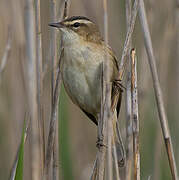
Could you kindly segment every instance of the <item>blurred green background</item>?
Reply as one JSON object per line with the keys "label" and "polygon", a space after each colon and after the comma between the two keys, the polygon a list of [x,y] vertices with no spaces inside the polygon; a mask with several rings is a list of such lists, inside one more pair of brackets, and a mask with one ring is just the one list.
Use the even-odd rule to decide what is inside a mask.
{"label": "blurred green background", "polygon": [[[23,0],[0,0],[0,63],[5,47],[8,34],[8,25],[12,30],[12,46],[9,58],[4,71],[0,76],[0,179],[8,179],[9,175],[21,137],[23,125],[24,115],[27,110],[27,96],[24,84],[26,71],[24,67],[25,57],[24,11],[25,9],[25,4]],[[153,46],[157,62],[158,71],[161,85],[171,133],[177,165],[179,167],[179,122],[178,118],[179,112],[179,10],[177,5],[177,1],[159,0],[145,0],[148,20],[152,38]],[[141,179],[146,179],[151,175],[151,179],[160,180],[167,180],[171,179],[164,143],[162,137],[157,111],[150,71],[144,46],[142,34],[138,20],[137,21],[133,38],[133,47],[137,49],[138,63],[138,74],[139,108],[140,130],[141,170]],[[60,167],[60,173],[61,179],[70,180],[76,179],[81,180],[89,179],[96,153],[96,127],[71,101],[67,96],[63,88],[61,90],[59,112]],[[115,52],[118,59],[120,59],[126,33],[125,4],[125,0],[112,0],[108,1],[109,21],[109,43]],[[102,34],[104,33],[102,0],[71,0],[69,16],[76,15],[83,15],[88,17],[97,23]],[[42,41],[43,59],[43,64],[50,64],[49,54],[50,30],[47,23],[51,22],[50,13],[49,0],[42,0],[41,5]],[[49,124],[51,100],[50,94],[51,90],[50,85],[51,73],[49,66],[44,78],[43,97],[44,114],[46,130]],[[25,146],[24,172],[24,179],[31,179],[30,170],[30,155],[29,150],[30,148],[29,137]],[[126,122],[125,99],[126,94],[124,91],[124,95],[121,113],[121,123],[120,128],[125,143],[125,120]],[[57,0],[57,11],[60,15],[60,9],[61,1]]]}

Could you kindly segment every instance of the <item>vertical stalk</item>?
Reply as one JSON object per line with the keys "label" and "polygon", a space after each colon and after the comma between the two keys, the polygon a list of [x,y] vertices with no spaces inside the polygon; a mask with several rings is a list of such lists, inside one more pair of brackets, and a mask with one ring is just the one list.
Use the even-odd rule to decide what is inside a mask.
{"label": "vertical stalk", "polygon": [[[105,175],[106,173],[107,177],[108,180],[112,180],[113,179],[112,164],[112,135],[113,131],[112,124],[111,103],[111,86],[112,86],[109,80],[108,58],[108,54],[106,51],[106,57],[102,65],[102,72],[101,85],[102,89],[101,104],[101,110],[100,114],[98,118],[98,150],[96,160],[94,164],[93,172],[92,173],[91,180],[95,180],[95,179],[99,180],[103,180],[105,179]],[[108,18],[107,5],[107,1],[103,0],[104,16],[104,27],[105,39],[105,43],[108,44]],[[107,151],[107,170],[105,173],[106,157],[106,149]]]}
{"label": "vertical stalk", "polygon": [[[112,145],[113,127],[112,123],[111,104],[111,88],[112,84],[110,83],[109,76],[109,58],[107,52],[106,53],[105,61],[103,64],[103,78],[104,92],[105,98],[104,96],[105,101],[104,104],[103,121],[106,121],[107,125],[106,129],[107,133],[104,132],[104,136],[107,136],[107,178],[108,180],[112,180],[113,178],[113,173],[112,168],[113,170],[112,159]],[[107,4],[107,0],[103,0],[104,16],[104,39],[106,44],[108,44],[108,13]],[[103,163],[105,162],[104,160]],[[106,82],[108,83],[105,83]]]}
{"label": "vertical stalk", "polygon": [[[61,78],[60,68],[58,65],[57,77],[55,85],[54,94],[54,101],[51,114],[50,121],[49,133],[48,138],[46,155],[45,164],[44,179],[48,179],[49,175],[50,164],[52,156],[54,143],[55,137],[56,124],[58,111],[59,97],[60,92]],[[63,50],[62,53],[60,57],[59,63],[60,65],[62,54],[63,54]]]}
{"label": "vertical stalk", "polygon": [[132,50],[131,53],[131,61],[132,59],[131,66],[131,90],[132,108],[132,117],[133,123],[132,121],[133,133],[133,147],[134,165],[134,180],[140,180],[140,159],[139,142],[139,126],[138,109],[138,98],[137,81],[137,63],[135,51],[136,50]]}
{"label": "vertical stalk", "polygon": [[[132,106],[131,101],[131,60],[130,51],[132,44],[132,39],[129,44],[129,49],[127,54],[127,58],[128,60],[129,66],[127,74],[127,78],[126,95],[126,117],[127,115],[126,122],[126,159],[125,176],[126,180],[131,180],[132,170],[132,164],[133,158],[132,154],[133,150],[133,146],[132,127],[132,123],[131,106]],[[131,0],[126,0],[126,4],[125,2],[126,8],[126,27],[127,31],[128,31],[130,27],[131,13],[132,4]]]}
{"label": "vertical stalk", "polygon": [[167,117],[164,105],[162,93],[159,81],[155,58],[153,50],[152,43],[148,26],[145,10],[144,4],[143,0],[140,0],[139,7],[139,17],[143,33],[144,37],[146,52],[147,50],[148,60],[152,76],[153,84],[155,95],[158,111],[159,117],[163,135],[164,140],[168,157],[170,168],[173,180],[177,180],[178,178],[176,164],[174,154],[173,147],[169,130]]}
{"label": "vertical stalk", "polygon": [[57,122],[55,133],[55,138],[53,150],[53,166],[52,170],[53,168],[52,176],[53,180],[58,180],[59,178],[59,145],[58,136],[59,138],[58,133],[58,124]]}
{"label": "vertical stalk", "polygon": [[[58,60],[57,57],[57,38],[56,29],[52,28],[51,27],[50,34],[50,58],[52,70],[51,73],[51,99],[52,101],[51,108],[53,108],[54,100],[54,93],[56,78],[57,74],[56,73]],[[54,131],[55,131],[55,137],[53,147],[53,161],[52,176],[53,180],[55,180],[59,179],[59,173],[58,158],[59,158],[58,154],[59,150],[58,137],[58,111],[57,113],[57,118]],[[56,0],[51,0],[50,3],[50,18],[51,22],[55,22],[56,20]]]}
{"label": "vertical stalk", "polygon": [[[42,113],[43,113],[42,99],[43,93],[43,78],[42,73],[43,75],[42,65],[43,67],[42,58],[42,44],[41,29],[41,25],[40,4],[40,0],[36,0],[35,3],[35,8],[36,26],[36,39],[37,47],[36,45],[37,51],[36,49],[37,69],[37,94],[38,112],[38,123],[40,139],[39,138],[40,144],[40,159],[42,172],[44,168],[45,156],[45,137],[44,132],[45,134],[44,125],[44,121]],[[43,172],[41,173],[43,174]]]}
{"label": "vertical stalk", "polygon": [[[46,155],[45,162],[45,171],[43,177],[43,178],[47,180],[49,176],[49,175],[50,164],[51,160],[53,154],[55,159],[56,157],[57,158],[56,154],[57,152],[56,147],[57,149],[57,143],[55,146],[55,134],[57,130],[55,129],[59,128],[57,126],[58,107],[59,103],[59,99],[61,80],[61,76],[60,69],[61,59],[63,55],[63,49],[64,48],[60,48],[61,52],[60,57],[58,63],[56,75],[55,83],[53,82],[52,89],[52,107],[50,120],[50,124],[48,138]],[[53,166],[54,167],[53,172],[54,178],[58,177],[57,175],[57,171],[58,171],[56,166],[58,163],[58,159],[57,162],[54,158]],[[67,14],[68,6],[68,0],[65,0],[65,4],[63,13],[63,17],[65,18]],[[54,4],[52,6],[54,9]],[[55,147],[55,151],[53,151],[54,149]],[[53,44],[52,46],[54,46]],[[60,46],[62,47],[62,45]],[[53,51],[53,48],[52,49]],[[53,78],[52,80],[53,81]]]}
{"label": "vertical stalk", "polygon": [[[109,97],[108,98],[109,92],[109,88],[107,83],[106,87],[102,82],[102,101],[101,105],[102,109],[101,110],[101,114],[99,119],[98,130],[98,139],[101,143],[102,144],[99,149],[97,154],[97,158],[95,162],[91,179],[104,179],[104,168],[105,156],[106,150],[104,146],[105,144],[103,143],[107,142],[106,137],[108,123],[106,123],[107,118],[109,122],[111,117],[110,114],[111,113],[108,108],[106,110],[105,108],[109,106],[110,108],[109,104],[111,103]],[[138,9],[139,0],[135,0],[133,6],[129,29],[128,29],[125,42],[123,51],[120,63],[119,69],[119,73],[117,79],[118,81],[122,80],[126,62],[124,62],[124,59],[126,56],[129,48],[130,42],[134,28],[136,17]],[[104,27],[106,28],[107,26],[106,19],[107,21],[107,1],[104,0],[103,2],[104,6],[104,23],[105,21]],[[103,82],[104,82],[104,70],[106,70],[105,72],[105,76],[107,76],[107,72],[106,68],[103,67]],[[105,31],[105,40],[108,40],[107,34],[106,32],[108,32],[106,29]],[[108,175],[109,175],[108,179],[112,177],[110,170],[109,169]],[[104,102],[104,97],[106,98]],[[107,104],[109,105],[105,106],[107,102]],[[110,154],[108,158],[110,159]],[[108,111],[108,114],[104,114],[107,113]],[[106,89],[104,89],[105,86]]]}
{"label": "vertical stalk", "polygon": [[32,178],[33,180],[37,180],[41,179],[40,174],[40,158],[39,137],[38,120],[38,116],[37,95],[37,88],[36,59],[36,41],[35,20],[34,11],[33,0],[26,0],[25,3],[25,22],[26,42],[26,48],[27,64],[27,68],[28,96],[28,100],[30,113],[32,125],[31,154],[32,152],[32,162],[31,166],[32,170]]}
{"label": "vertical stalk", "polygon": [[[56,42],[56,37],[57,39],[56,33],[56,29],[52,28],[50,30],[50,60],[52,69],[51,80],[51,94],[52,106],[53,104],[53,98],[55,85],[56,75],[57,59]],[[50,20],[51,22],[55,22],[56,20],[56,0],[50,0]]]}
{"label": "vertical stalk", "polygon": [[134,28],[135,23],[138,10],[139,4],[139,0],[135,0],[134,3],[131,14],[130,24],[127,32],[125,41],[123,50],[121,59],[119,67],[119,71],[118,78],[116,79],[120,80],[124,79],[123,78],[125,67],[127,63],[127,61],[125,61],[125,58],[128,52],[130,45],[130,41],[131,41]]}

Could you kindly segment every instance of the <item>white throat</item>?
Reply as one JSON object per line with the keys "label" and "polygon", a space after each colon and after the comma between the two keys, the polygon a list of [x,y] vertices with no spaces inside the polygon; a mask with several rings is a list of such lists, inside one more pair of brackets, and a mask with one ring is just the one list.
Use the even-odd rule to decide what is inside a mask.
{"label": "white throat", "polygon": [[80,36],[75,32],[69,29],[65,28],[61,29],[62,34],[62,38],[63,44],[64,46],[68,46],[74,44],[75,42],[75,44],[79,42],[80,40]]}

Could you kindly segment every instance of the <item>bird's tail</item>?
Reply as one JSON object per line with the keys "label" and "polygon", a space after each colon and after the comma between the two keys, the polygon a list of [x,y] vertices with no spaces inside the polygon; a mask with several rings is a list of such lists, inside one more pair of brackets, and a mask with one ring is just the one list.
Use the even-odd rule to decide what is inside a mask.
{"label": "bird's tail", "polygon": [[[118,117],[114,114],[113,120],[112,124],[113,122],[113,144],[114,144],[116,148],[117,158],[118,166],[123,167],[125,164],[126,157],[125,154],[125,150],[122,139],[118,125],[117,118]],[[113,158],[114,156],[114,151],[112,151],[113,153]],[[114,149],[114,146],[113,147]]]}

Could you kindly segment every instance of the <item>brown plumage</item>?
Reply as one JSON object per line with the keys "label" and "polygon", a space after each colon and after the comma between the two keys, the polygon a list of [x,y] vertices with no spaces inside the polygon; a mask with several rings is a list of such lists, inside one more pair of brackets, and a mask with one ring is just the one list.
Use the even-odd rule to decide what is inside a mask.
{"label": "brown plumage", "polygon": [[75,16],[58,23],[50,23],[51,26],[59,28],[62,33],[62,38],[64,51],[62,60],[62,64],[61,69],[63,82],[65,89],[67,93],[70,97],[73,102],[97,125],[98,123],[98,119],[101,108],[101,83],[102,73],[102,63],[106,58],[106,54],[108,55],[109,73],[109,79],[112,84],[112,95],[111,93],[113,107],[117,107],[117,110],[114,109],[113,124],[114,132],[114,136],[113,140],[116,145],[118,154],[118,162],[123,165],[124,161],[124,150],[117,123],[117,117],[120,107],[122,94],[122,90],[116,98],[118,82],[115,80],[117,76],[118,72],[118,64],[115,56],[112,50],[109,46],[105,44],[96,25],[92,21],[85,17],[79,16]]}

